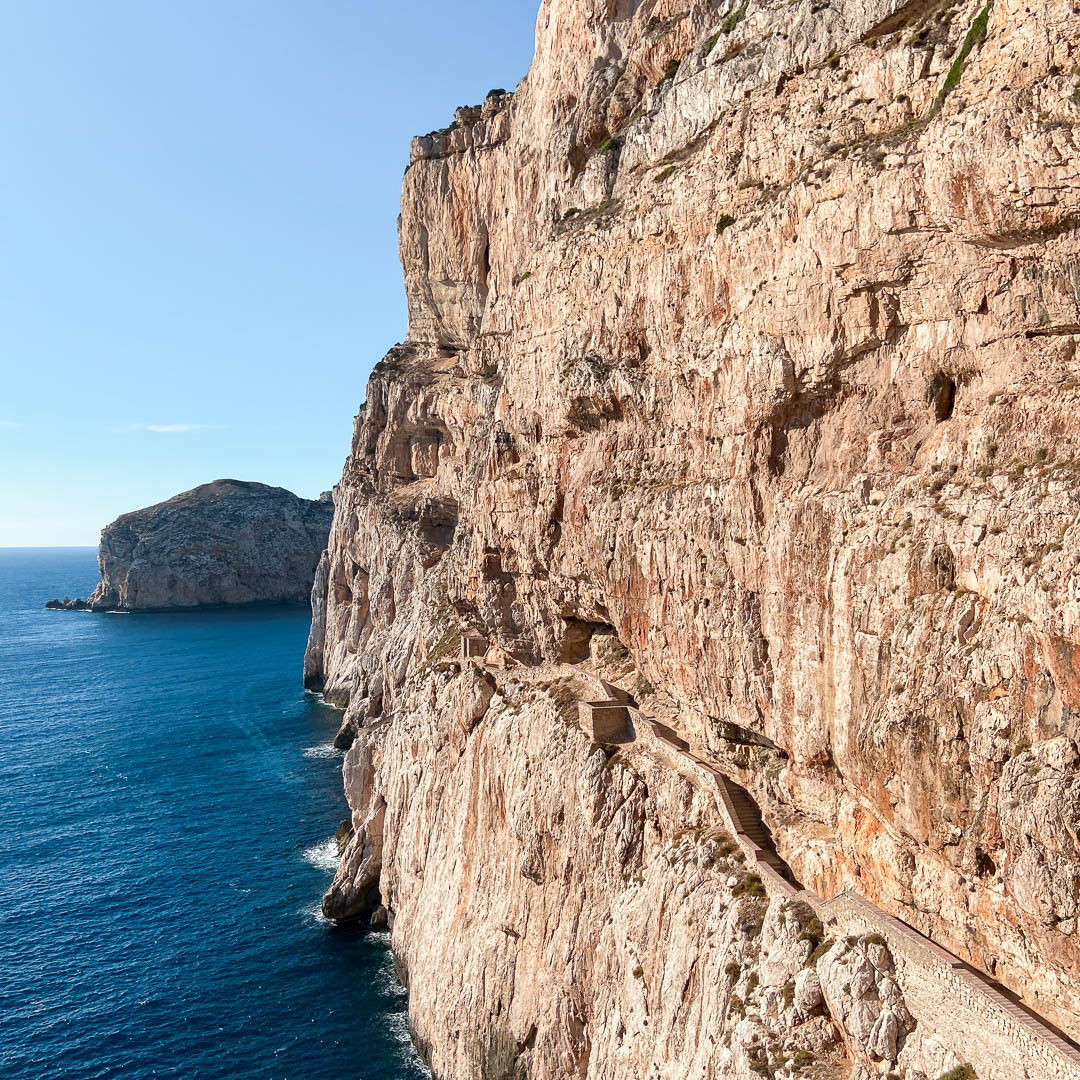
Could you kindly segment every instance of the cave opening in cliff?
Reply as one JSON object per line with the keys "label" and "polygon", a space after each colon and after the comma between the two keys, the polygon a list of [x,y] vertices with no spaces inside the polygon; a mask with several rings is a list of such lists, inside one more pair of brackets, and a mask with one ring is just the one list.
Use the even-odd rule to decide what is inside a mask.
{"label": "cave opening in cliff", "polygon": [[589,659],[594,636],[609,637],[618,641],[615,628],[605,623],[586,620],[571,616],[563,617],[563,632],[558,655],[559,662],[574,664],[581,663]]}
{"label": "cave opening in cliff", "polygon": [[939,372],[931,385],[930,395],[933,403],[936,421],[940,423],[951,418],[955,406],[956,382],[952,377]]}

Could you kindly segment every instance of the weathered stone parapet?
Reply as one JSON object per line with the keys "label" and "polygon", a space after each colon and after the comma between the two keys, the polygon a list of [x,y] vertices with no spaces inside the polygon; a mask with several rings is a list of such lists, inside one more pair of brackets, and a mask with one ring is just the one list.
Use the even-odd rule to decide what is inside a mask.
{"label": "weathered stone parapet", "polygon": [[845,892],[828,901],[788,880],[790,872],[779,855],[758,842],[759,830],[736,807],[726,776],[699,758],[650,717],[631,709],[639,729],[648,728],[682,768],[714,788],[717,804],[734,838],[748,857],[748,868],[760,878],[769,897],[805,902],[812,908],[835,938],[872,934],[882,936],[896,960],[906,999],[914,1014],[929,1019],[949,1015],[948,1041],[957,1053],[973,1065],[980,1080],[1080,1080],[1080,1051],[1037,1016],[1014,1001],[998,985],[913,928],[853,892]]}
{"label": "weathered stone parapet", "polygon": [[949,1043],[973,1066],[980,1080],[1080,1080],[1080,1052],[1044,1022],[1010,998],[1001,988],[917,931],[853,893],[845,892],[819,907],[834,934],[879,934],[887,943],[894,958],[907,1003],[915,1015],[929,1019],[947,1015]]}
{"label": "weathered stone parapet", "polygon": [[631,725],[628,707],[625,702],[614,700],[579,701],[579,716],[584,727],[591,735],[594,741],[602,743],[623,743],[633,741],[634,733]]}
{"label": "weathered stone parapet", "polygon": [[466,633],[461,636],[461,658],[466,659],[482,659],[487,653],[489,646],[488,639],[476,634],[470,634]]}

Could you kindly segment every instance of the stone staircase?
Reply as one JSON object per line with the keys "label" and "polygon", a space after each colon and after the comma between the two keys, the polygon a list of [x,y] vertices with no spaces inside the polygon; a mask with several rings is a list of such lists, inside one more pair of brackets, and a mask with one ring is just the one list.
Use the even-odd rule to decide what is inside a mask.
{"label": "stone staircase", "polygon": [[760,810],[747,791],[724,776],[724,782],[740,832],[765,850],[775,851],[773,839],[770,831],[763,821]]}
{"label": "stone staircase", "polygon": [[960,979],[960,998],[982,1007],[987,1029],[1007,1029],[1010,1038],[1025,1047],[1024,1075],[1066,1080],[1080,1080],[1080,1047],[1061,1030],[1024,1004],[1016,995],[909,926],[857,894],[845,891],[827,902],[804,888],[778,853],[772,833],[763,819],[758,805],[746,789],[712,765],[698,757],[676,731],[654,718],[640,712],[630,694],[603,679],[591,678],[609,700],[627,703],[634,725],[647,725],[656,739],[679,758],[715,782],[719,800],[731,822],[737,840],[753,859],[770,895],[776,891],[789,898],[805,900],[828,921],[844,920],[854,907],[869,932],[884,932],[892,949],[914,948]]}
{"label": "stone staircase", "polygon": [[762,817],[759,807],[746,790],[722,773],[717,773],[718,778],[726,793],[737,834],[749,841],[759,849],[756,854],[758,861],[771,868],[797,889],[802,889],[789,865],[778,854],[772,834]]}

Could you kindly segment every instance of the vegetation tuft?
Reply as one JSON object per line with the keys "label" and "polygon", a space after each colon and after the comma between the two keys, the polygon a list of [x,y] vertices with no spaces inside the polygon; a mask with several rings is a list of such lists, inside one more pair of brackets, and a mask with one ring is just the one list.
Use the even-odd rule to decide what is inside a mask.
{"label": "vegetation tuft", "polygon": [[659,86],[670,80],[672,80],[677,73],[681,62],[679,59],[673,58],[667,62],[663,73],[657,84]]}
{"label": "vegetation tuft", "polygon": [[826,939],[816,946],[808,958],[804,966],[808,968],[815,968],[819,960],[823,956],[832,948],[835,943],[834,939]]}
{"label": "vegetation tuft", "polygon": [[970,27],[958,54],[950,68],[943,85],[935,99],[928,116],[932,118],[938,114],[946,98],[958,85],[970,53],[983,42],[987,33],[989,16],[993,6],[993,0],[989,0],[979,12]]}
{"label": "vegetation tuft", "polygon": [[976,1080],[976,1074],[974,1068],[969,1064],[963,1064],[947,1071],[939,1076],[938,1080]]}
{"label": "vegetation tuft", "polygon": [[748,0],[744,0],[740,7],[730,14],[723,23],[721,28],[723,33],[728,34],[734,30],[745,15],[748,8]]}
{"label": "vegetation tuft", "polygon": [[757,874],[747,873],[735,886],[732,891],[732,897],[740,897],[765,898],[767,895],[763,880]]}

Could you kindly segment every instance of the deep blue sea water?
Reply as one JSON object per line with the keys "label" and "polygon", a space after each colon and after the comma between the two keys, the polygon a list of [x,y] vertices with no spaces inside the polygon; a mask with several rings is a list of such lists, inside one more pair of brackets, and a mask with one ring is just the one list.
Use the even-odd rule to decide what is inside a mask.
{"label": "deep blue sea water", "polygon": [[426,1075],[407,1040],[404,1006],[385,937],[335,929],[322,921],[317,907],[333,868],[329,838],[344,812],[339,756],[328,747],[340,718],[301,689],[300,672],[308,618],[300,608],[163,615],[113,615],[43,610],[52,596],[87,596],[97,577],[93,549],[0,549],[0,1079],[182,1078],[188,1080],[405,1080]]}

